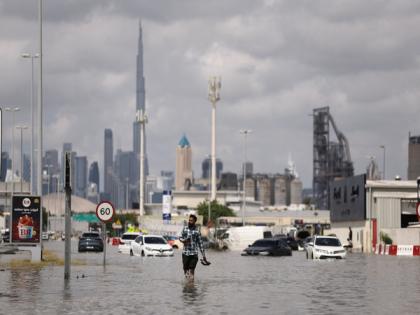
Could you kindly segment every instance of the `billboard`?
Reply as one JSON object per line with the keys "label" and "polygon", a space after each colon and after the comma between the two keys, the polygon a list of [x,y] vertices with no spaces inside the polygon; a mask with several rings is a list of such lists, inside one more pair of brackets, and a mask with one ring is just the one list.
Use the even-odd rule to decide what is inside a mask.
{"label": "billboard", "polygon": [[11,221],[12,226],[11,229],[12,243],[39,243],[41,238],[41,200],[39,196],[28,196],[20,195],[18,196],[13,196],[12,203],[12,216]]}
{"label": "billboard", "polygon": [[171,219],[172,198],[172,192],[170,191],[163,191],[162,202],[162,213],[163,221],[165,222],[169,222]]}
{"label": "billboard", "polygon": [[333,181],[330,185],[330,208],[331,222],[358,221],[362,221],[366,219],[366,192],[365,188],[366,178],[366,174],[359,175],[350,177],[343,179]]}

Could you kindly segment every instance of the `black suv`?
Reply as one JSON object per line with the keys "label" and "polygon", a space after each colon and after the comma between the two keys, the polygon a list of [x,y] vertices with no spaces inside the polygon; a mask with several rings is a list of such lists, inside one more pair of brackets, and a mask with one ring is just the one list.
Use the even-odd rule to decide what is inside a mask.
{"label": "black suv", "polygon": [[86,232],[82,234],[82,235],[79,239],[78,247],[78,251],[81,252],[89,251],[102,252],[103,250],[103,245],[104,247],[103,241],[99,233],[97,232]]}
{"label": "black suv", "polygon": [[242,255],[260,255],[281,256],[292,256],[292,250],[287,244],[284,239],[274,238],[270,238],[268,239],[261,239],[256,241],[251,245],[245,249]]}

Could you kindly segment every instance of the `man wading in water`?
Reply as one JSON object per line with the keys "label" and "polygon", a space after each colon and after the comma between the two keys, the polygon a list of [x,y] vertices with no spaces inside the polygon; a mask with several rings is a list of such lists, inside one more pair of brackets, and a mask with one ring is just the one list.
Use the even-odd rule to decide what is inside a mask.
{"label": "man wading in water", "polygon": [[209,264],[207,261],[204,250],[200,231],[197,229],[196,225],[197,217],[194,215],[189,215],[188,225],[183,228],[181,235],[179,239],[184,245],[182,254],[182,258],[184,273],[187,280],[194,281],[194,273],[198,260],[198,251],[199,249],[203,257],[202,261],[203,265]]}

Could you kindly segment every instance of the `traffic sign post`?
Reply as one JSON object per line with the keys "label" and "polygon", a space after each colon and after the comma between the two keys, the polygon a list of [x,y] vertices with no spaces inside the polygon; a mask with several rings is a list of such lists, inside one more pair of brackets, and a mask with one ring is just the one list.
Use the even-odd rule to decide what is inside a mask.
{"label": "traffic sign post", "polygon": [[105,201],[103,201],[97,205],[96,211],[96,215],[101,222],[102,220],[102,230],[104,247],[103,248],[103,264],[105,267],[106,263],[106,249],[107,241],[106,243],[107,238],[106,231],[106,223],[112,221],[113,218],[115,213],[114,207],[111,202]]}
{"label": "traffic sign post", "polygon": [[416,212],[419,223],[420,221],[420,177],[418,177],[417,180],[417,201]]}

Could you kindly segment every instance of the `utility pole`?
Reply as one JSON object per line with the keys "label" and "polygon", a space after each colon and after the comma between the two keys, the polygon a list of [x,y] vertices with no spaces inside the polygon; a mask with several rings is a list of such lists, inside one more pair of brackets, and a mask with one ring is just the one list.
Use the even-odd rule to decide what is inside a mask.
{"label": "utility pole", "polygon": [[243,172],[243,191],[242,210],[242,225],[245,226],[245,218],[246,198],[246,172],[247,152],[247,135],[251,133],[253,131],[251,130],[244,129],[240,130],[240,133],[244,135],[244,153]]}
{"label": "utility pole", "polygon": [[[42,23],[43,17],[42,0],[39,0],[38,4],[39,12],[39,68],[38,101],[38,134],[37,159],[38,163],[37,176],[37,191],[39,196],[42,196],[42,156],[43,148],[42,144],[43,134],[42,129],[43,121],[42,117],[43,97],[43,82],[42,78],[43,70],[43,61],[42,38]],[[43,222],[42,217],[42,211],[40,211],[40,222]],[[40,198],[40,209],[42,209],[42,198]],[[40,245],[42,249],[42,238],[40,238]],[[42,251],[41,256],[42,258]],[[41,229],[42,232],[42,226]]]}
{"label": "utility pole", "polygon": [[212,105],[212,131],[211,154],[211,166],[212,164],[211,171],[211,201],[216,200],[216,103],[220,100],[221,78],[219,77],[211,77],[209,80],[208,91],[208,97]]}
{"label": "utility pole", "polygon": [[71,196],[72,192],[71,183],[71,165],[70,161],[71,157],[71,153],[66,151],[65,156],[65,267],[64,278],[68,280],[70,277],[71,248]]}
{"label": "utility pole", "polygon": [[16,129],[20,130],[20,192],[23,193],[23,130],[28,129],[28,127],[26,126],[22,126],[18,125],[20,126],[16,126]]}

